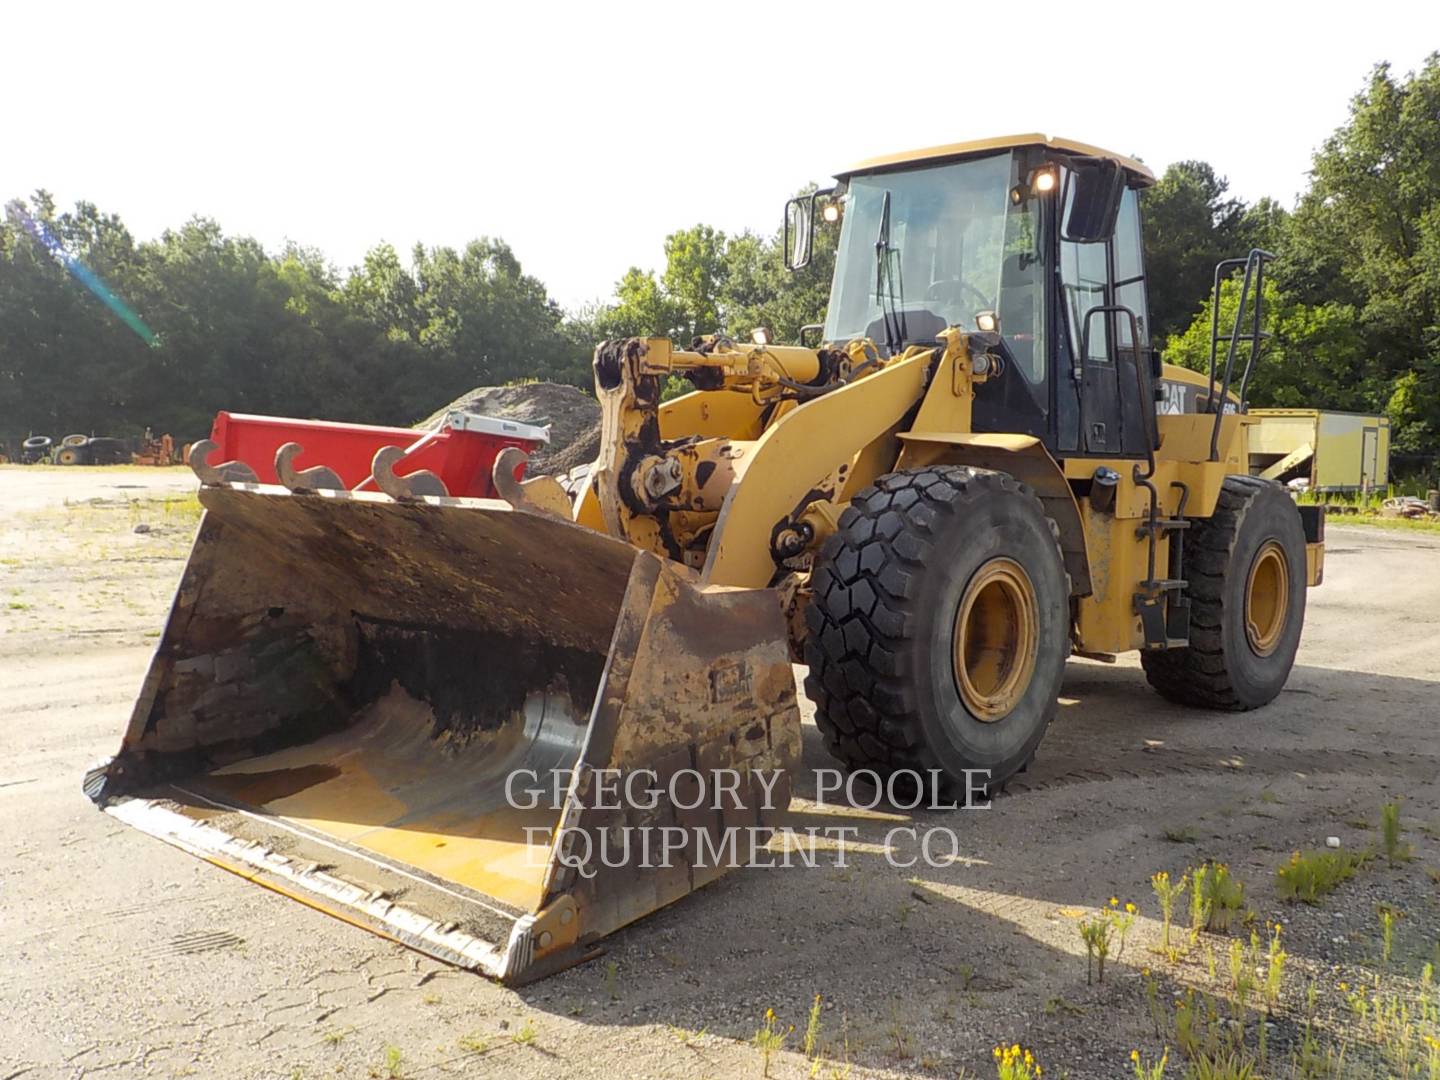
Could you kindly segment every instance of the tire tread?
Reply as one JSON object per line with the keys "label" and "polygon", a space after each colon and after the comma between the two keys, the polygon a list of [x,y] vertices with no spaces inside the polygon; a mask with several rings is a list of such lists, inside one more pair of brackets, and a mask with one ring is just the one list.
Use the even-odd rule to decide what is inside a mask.
{"label": "tire tread", "polygon": [[[999,496],[1026,499],[1048,524],[1059,562],[1063,568],[1058,529],[1032,491],[1006,473],[954,465],[940,465],[886,474],[854,498],[839,519],[837,530],[822,546],[812,580],[812,599],[807,608],[805,656],[809,669],[804,688],[816,706],[816,722],[830,753],[851,769],[912,770],[921,775],[942,767],[923,737],[914,647],[920,629],[917,609],[924,567],[942,555],[935,546],[945,517],[963,514],[978,501]],[[1002,785],[1005,777],[997,777],[991,791]]]}

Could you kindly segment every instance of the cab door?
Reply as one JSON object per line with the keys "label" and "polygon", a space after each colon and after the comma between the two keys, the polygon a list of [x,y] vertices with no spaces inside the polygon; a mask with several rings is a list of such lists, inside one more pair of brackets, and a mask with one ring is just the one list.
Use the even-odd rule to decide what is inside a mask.
{"label": "cab door", "polygon": [[[1149,366],[1148,325],[1138,200],[1135,190],[1126,188],[1122,197],[1114,232],[1108,239],[1084,242],[1067,239],[1072,197],[1071,185],[1067,183],[1062,205],[1059,249],[1061,305],[1071,360],[1068,385],[1057,388],[1060,393],[1074,395],[1075,421],[1062,429],[1062,451],[1101,456],[1141,456],[1146,452],[1150,429],[1142,410],[1154,407]],[[1133,327],[1127,314],[1103,309],[1122,306],[1135,314]]]}

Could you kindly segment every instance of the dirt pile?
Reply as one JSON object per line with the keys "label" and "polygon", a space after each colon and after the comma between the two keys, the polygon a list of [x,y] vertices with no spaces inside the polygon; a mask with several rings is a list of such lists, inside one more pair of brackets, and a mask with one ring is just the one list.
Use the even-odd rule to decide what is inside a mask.
{"label": "dirt pile", "polygon": [[488,416],[550,427],[551,442],[532,456],[527,472],[531,475],[565,472],[576,465],[590,463],[598,453],[600,408],[595,399],[580,389],[562,384],[537,382],[517,385],[479,387],[466,392],[418,424],[417,428],[432,428],[449,411],[460,409]]}

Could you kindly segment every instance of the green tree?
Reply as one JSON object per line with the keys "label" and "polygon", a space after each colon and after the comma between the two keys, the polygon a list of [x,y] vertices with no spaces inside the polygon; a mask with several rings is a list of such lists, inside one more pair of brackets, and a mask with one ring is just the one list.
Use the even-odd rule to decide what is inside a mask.
{"label": "green tree", "polygon": [[722,327],[720,300],[728,268],[725,258],[727,240],[724,233],[702,224],[670,234],[664,242],[666,265],[661,280],[665,293],[683,313],[677,333],[681,341],[686,342],[699,335],[718,332]]}
{"label": "green tree", "polygon": [[694,319],[662,285],[653,272],[631,267],[616,285],[615,302],[597,314],[594,325],[602,339],[654,336],[679,338],[694,325]]}
{"label": "green tree", "polygon": [[732,238],[704,224],[670,234],[665,240],[665,270],[659,275],[632,267],[617,284],[614,302],[593,315],[589,325],[603,338],[662,335],[688,345],[693,336],[720,331],[745,342],[754,328],[764,326],[776,341],[798,342],[802,325],[824,322],[839,233],[838,225],[818,226],[811,263],[796,273],[784,270],[780,230],[767,238],[748,230]]}
{"label": "green tree", "polygon": [[140,268],[135,243],[119,220],[82,201],[70,212],[59,213],[52,198],[41,190],[30,201],[11,201],[0,224],[0,430],[7,438],[35,432],[54,436],[105,429],[117,412],[123,410],[139,379],[153,333],[133,308]]}
{"label": "green tree", "polygon": [[[1266,327],[1271,334],[1256,365],[1246,398],[1256,407],[1322,407],[1363,412],[1381,405],[1388,386],[1372,375],[1353,307],[1335,301],[1312,307],[1284,294],[1274,281],[1265,282],[1263,312]],[[1185,333],[1172,337],[1165,356],[1166,360],[1202,372],[1209,370],[1212,304],[1208,298]],[[1221,285],[1220,330],[1226,334],[1233,328],[1241,286],[1233,277]],[[1237,345],[1232,387],[1238,388],[1250,352],[1247,343]],[[1226,360],[1226,348],[1223,341],[1217,355],[1217,379],[1221,377]]]}
{"label": "green tree", "polygon": [[0,227],[0,435],[88,433],[133,434],[148,426],[191,440],[204,434],[219,409],[406,424],[476,384],[531,378],[559,379],[589,386],[590,327],[574,326],[503,241],[481,238],[461,250],[417,248],[408,266],[390,245],[377,245],[343,278],[318,252],[291,244],[274,255],[251,238],[226,235],[216,222],[198,217],[148,243],[136,244],[118,219],[85,202],[62,214],[43,191],[27,202],[12,202]]}
{"label": "green tree", "polygon": [[[1206,162],[1184,161],[1170,165],[1157,183],[1141,193],[1146,265],[1149,282],[1148,303],[1154,340],[1162,349],[1169,337],[1186,329],[1212,289],[1214,267],[1220,260],[1243,255],[1245,210],[1240,200],[1228,197],[1228,182]],[[1262,231],[1262,220],[1274,215],[1269,203],[1252,225],[1257,234]]]}
{"label": "green tree", "polygon": [[1440,53],[1431,53],[1419,71],[1398,79],[1387,64],[1376,66],[1364,90],[1352,100],[1349,118],[1314,155],[1311,185],[1290,223],[1284,270],[1287,288],[1309,303],[1333,300],[1353,305],[1369,363],[1365,373],[1373,407],[1390,407],[1397,448],[1434,451],[1440,436]]}

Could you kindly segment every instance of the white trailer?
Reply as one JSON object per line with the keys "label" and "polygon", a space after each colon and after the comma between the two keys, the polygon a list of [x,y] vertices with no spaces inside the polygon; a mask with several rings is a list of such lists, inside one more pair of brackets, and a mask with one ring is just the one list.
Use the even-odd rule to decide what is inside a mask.
{"label": "white trailer", "polygon": [[1250,473],[1284,482],[1304,478],[1310,490],[1331,492],[1370,491],[1388,485],[1389,419],[1383,416],[1314,409],[1275,409],[1252,409],[1248,414],[1259,421],[1248,429]]}

